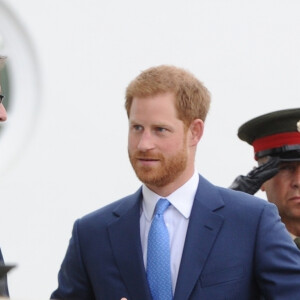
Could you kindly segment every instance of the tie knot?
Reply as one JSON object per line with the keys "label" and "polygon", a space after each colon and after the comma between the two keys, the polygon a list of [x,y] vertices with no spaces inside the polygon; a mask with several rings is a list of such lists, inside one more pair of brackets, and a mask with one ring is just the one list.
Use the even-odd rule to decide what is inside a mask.
{"label": "tie knot", "polygon": [[156,205],[155,210],[155,214],[160,215],[164,214],[165,210],[169,207],[170,203],[167,199],[163,198],[160,198]]}

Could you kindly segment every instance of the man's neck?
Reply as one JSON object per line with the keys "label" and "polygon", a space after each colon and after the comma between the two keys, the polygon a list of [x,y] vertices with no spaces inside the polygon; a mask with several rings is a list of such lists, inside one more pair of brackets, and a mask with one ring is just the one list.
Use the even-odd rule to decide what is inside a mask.
{"label": "man's neck", "polygon": [[190,180],[194,173],[194,170],[188,173],[190,174],[185,174],[185,176],[181,176],[176,179],[176,181],[170,183],[164,186],[160,187],[159,187],[152,185],[148,185],[147,183],[147,187],[155,193],[163,197],[167,197],[168,196],[174,192],[182,186],[189,180]]}
{"label": "man's neck", "polygon": [[291,235],[296,237],[300,237],[300,219],[299,222],[295,222],[295,221],[290,223],[288,222],[284,222],[286,221],[282,220],[285,224],[287,229],[290,233]]}

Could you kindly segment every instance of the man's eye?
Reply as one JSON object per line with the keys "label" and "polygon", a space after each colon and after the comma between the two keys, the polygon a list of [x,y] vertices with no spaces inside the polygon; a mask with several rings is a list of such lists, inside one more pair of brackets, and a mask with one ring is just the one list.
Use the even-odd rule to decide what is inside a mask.
{"label": "man's eye", "polygon": [[279,167],[280,170],[284,170],[288,168],[288,166],[287,165],[283,165]]}
{"label": "man's eye", "polygon": [[141,131],[142,130],[142,126],[138,125],[134,125],[132,126],[135,131]]}
{"label": "man's eye", "polygon": [[158,127],[157,126],[156,131],[161,132],[162,132],[162,133],[167,131],[167,129],[166,128]]}

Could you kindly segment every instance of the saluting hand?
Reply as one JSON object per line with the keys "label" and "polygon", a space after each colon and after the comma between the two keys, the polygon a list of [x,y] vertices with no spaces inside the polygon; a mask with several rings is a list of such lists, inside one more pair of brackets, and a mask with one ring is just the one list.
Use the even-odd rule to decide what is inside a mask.
{"label": "saluting hand", "polygon": [[245,176],[241,175],[236,178],[229,188],[235,190],[245,192],[249,194],[253,195],[259,190],[263,183],[271,178],[276,175],[279,171],[279,164],[280,160],[279,157],[270,157],[268,161],[260,166],[254,169]]}

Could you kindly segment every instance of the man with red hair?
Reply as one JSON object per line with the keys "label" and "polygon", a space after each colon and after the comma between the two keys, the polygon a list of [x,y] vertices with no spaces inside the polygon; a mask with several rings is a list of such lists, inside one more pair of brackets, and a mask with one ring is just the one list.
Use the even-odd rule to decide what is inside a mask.
{"label": "man with red hair", "polygon": [[[145,70],[127,86],[125,106],[128,118],[128,152],[131,165],[142,184],[136,192],[82,217],[75,222],[69,245],[58,275],[58,288],[51,294],[51,299],[74,300],[177,300],[234,299],[243,300],[270,299],[277,300],[300,299],[300,254],[280,219],[275,205],[246,194],[215,186],[198,173],[195,167],[195,154],[204,130],[204,125],[210,102],[210,92],[192,73],[178,67],[162,65]],[[116,189],[116,182],[111,186]]]}

